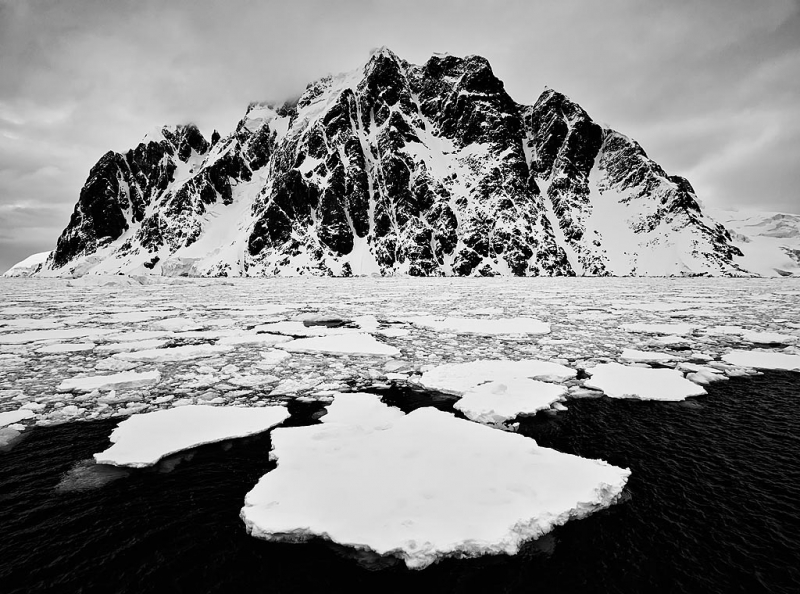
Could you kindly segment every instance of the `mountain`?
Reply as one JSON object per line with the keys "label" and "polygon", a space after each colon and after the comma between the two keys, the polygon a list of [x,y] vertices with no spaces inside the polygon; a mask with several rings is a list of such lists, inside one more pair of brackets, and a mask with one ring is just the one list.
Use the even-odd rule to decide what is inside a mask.
{"label": "mountain", "polygon": [[735,258],[742,255],[726,229],[703,213],[688,180],[667,174],[633,139],[593,121],[580,106],[555,90],[546,90],[532,106],[514,102],[483,57],[435,55],[422,65],[411,65],[385,48],[375,51],[364,66],[346,74],[325,77],[309,85],[296,103],[283,105],[251,104],[234,131],[224,139],[216,132],[207,140],[194,125],[167,127],[148,134],[138,146],[124,153],[109,152],[92,168],[70,220],[40,275],[64,275],[130,273],[219,276],[398,274],[419,275],[745,275]]}
{"label": "mountain", "polygon": [[731,232],[733,244],[743,252],[743,257],[736,260],[742,268],[763,276],[800,276],[800,215],[794,214],[770,212],[737,212],[718,210],[712,212],[713,216],[727,227]]}
{"label": "mountain", "polygon": [[2,275],[4,277],[25,277],[32,276],[41,271],[44,265],[52,252],[42,252],[31,255],[13,266]]}

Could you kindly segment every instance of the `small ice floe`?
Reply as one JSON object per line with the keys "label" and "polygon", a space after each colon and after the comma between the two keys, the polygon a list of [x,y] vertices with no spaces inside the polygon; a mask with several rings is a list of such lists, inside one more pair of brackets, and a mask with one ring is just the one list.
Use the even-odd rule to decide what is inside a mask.
{"label": "small ice floe", "polygon": [[733,365],[761,369],[766,369],[800,371],[800,355],[782,353],[778,352],[760,351],[752,351],[736,350],[722,356],[722,360]]}
{"label": "small ice floe", "polygon": [[69,353],[86,352],[94,350],[95,344],[91,342],[85,343],[62,343],[54,344],[42,347],[36,350],[37,353],[44,354],[54,354]]}
{"label": "small ice floe", "polygon": [[637,362],[667,362],[672,361],[676,358],[674,356],[666,353],[647,351],[640,351],[632,349],[624,349],[620,357],[622,360]]}
{"label": "small ice floe", "polygon": [[669,348],[681,348],[690,346],[691,342],[684,337],[672,335],[664,335],[660,336],[654,337],[650,343],[651,345]]}
{"label": "small ice floe", "polygon": [[109,342],[124,343],[157,339],[169,338],[174,336],[174,332],[155,330],[144,330],[140,331],[128,331],[116,332],[107,335],[103,338]]}
{"label": "small ice floe", "polygon": [[[254,331],[261,333],[274,333],[292,336],[312,337],[358,333],[364,331],[352,325],[347,326],[345,320],[325,320],[289,321],[284,321],[262,324],[255,327]],[[328,321],[330,325],[323,323]]]}
{"label": "small ice floe", "polygon": [[132,361],[165,362],[173,362],[186,361],[201,358],[210,357],[231,351],[232,347],[227,345],[198,344],[200,345],[187,345],[174,347],[150,349],[143,350],[124,353],[118,353],[113,356],[121,360]]}
{"label": "small ice floe", "polygon": [[172,332],[185,331],[200,330],[203,326],[191,318],[177,317],[150,322],[151,327],[159,330]]}
{"label": "small ice floe", "polygon": [[120,312],[109,315],[109,321],[117,323],[134,323],[143,322],[165,317],[164,312],[154,311],[129,311],[125,312]]}
{"label": "small ice floe", "polygon": [[464,393],[460,400],[455,403],[454,408],[463,412],[467,418],[477,422],[504,428],[506,422],[517,417],[533,415],[539,411],[551,408],[565,397],[568,392],[568,387],[525,378],[517,378],[510,380],[489,382],[477,386]]}
{"label": "small ice floe", "polygon": [[779,345],[788,345],[798,343],[798,336],[791,335],[772,332],[768,332],[746,331],[741,334],[743,340],[756,344],[768,345],[772,344]]}
{"label": "small ice floe", "polygon": [[397,348],[378,341],[372,335],[364,333],[355,333],[297,339],[277,346],[291,352],[340,354],[355,355],[397,356],[401,353]]}
{"label": "small ice floe", "polygon": [[57,388],[57,392],[74,392],[87,393],[96,390],[129,389],[138,388],[155,384],[162,378],[158,370],[151,371],[139,373],[131,371],[107,375],[79,377],[63,380]]}
{"label": "small ice floe", "polygon": [[420,408],[407,415],[381,403],[375,394],[337,394],[319,425],[274,430],[272,456],[279,466],[262,477],[246,497],[240,514],[250,535],[267,540],[297,542],[322,537],[349,547],[401,558],[409,568],[421,569],[446,556],[474,557],[486,554],[516,554],[524,542],[540,537],[568,520],[581,518],[616,502],[631,472],[599,460],[586,459],[538,446],[534,440],[460,419],[431,407]]}
{"label": "small ice floe", "polygon": [[247,407],[223,407],[187,404],[181,407],[134,415],[121,422],[110,435],[111,447],[102,452],[93,455],[96,463],[139,468],[151,466],[167,455],[205,444],[252,435],[266,431],[288,418],[290,412],[283,406]]}
{"label": "small ice floe", "polygon": [[291,354],[285,351],[277,349],[268,349],[268,350],[260,352],[261,359],[260,365],[269,366],[277,365],[291,358]]}
{"label": "small ice floe", "polygon": [[95,350],[99,353],[107,353],[111,354],[147,350],[159,348],[167,344],[168,340],[152,339],[147,340],[140,340],[128,342],[111,343],[99,345]]}
{"label": "small ice floe", "polygon": [[16,318],[18,319],[12,319],[0,320],[0,326],[5,330],[46,330],[59,328],[63,326],[65,322],[48,319]]}
{"label": "small ice floe", "polygon": [[504,335],[524,334],[531,335],[541,335],[550,333],[551,329],[550,324],[533,318],[522,317],[495,319],[480,318],[448,317],[442,318],[431,316],[423,316],[419,317],[411,317],[403,320],[418,326],[426,327],[443,332],[451,332],[459,334]]}
{"label": "small ice floe", "polygon": [[0,344],[23,344],[31,342],[53,340],[67,340],[71,339],[100,337],[115,331],[101,328],[75,328],[73,329],[39,330],[34,330],[26,332],[7,334],[0,334]]}
{"label": "small ice floe", "polygon": [[99,371],[126,371],[137,368],[143,364],[139,362],[120,361],[111,357],[98,361],[95,366],[95,369]]}
{"label": "small ice floe", "polygon": [[685,323],[627,323],[621,325],[621,328],[629,332],[649,334],[676,335],[684,335],[692,333],[698,326]]}
{"label": "small ice floe", "polygon": [[31,410],[23,407],[17,410],[2,412],[0,412],[0,428],[17,423],[25,419],[33,417],[36,414]]}
{"label": "small ice floe", "polygon": [[553,382],[563,382],[576,377],[577,371],[560,364],[546,361],[534,360],[522,360],[518,361],[504,360],[479,360],[465,363],[445,364],[426,371],[420,378],[420,384],[425,388],[445,393],[460,395],[483,383],[492,382],[507,382],[517,379],[525,378]]}
{"label": "small ice floe", "polygon": [[602,391],[611,398],[628,398],[645,400],[680,401],[690,396],[705,395],[706,391],[700,386],[686,379],[680,371],[669,369],[658,369],[628,366],[615,363],[600,364],[586,371],[592,376],[583,383],[588,388],[594,388]]}
{"label": "small ice floe", "polygon": [[258,334],[252,333],[247,333],[223,337],[218,340],[217,344],[224,345],[248,345],[271,346],[281,343],[290,341],[291,337],[262,333]]}

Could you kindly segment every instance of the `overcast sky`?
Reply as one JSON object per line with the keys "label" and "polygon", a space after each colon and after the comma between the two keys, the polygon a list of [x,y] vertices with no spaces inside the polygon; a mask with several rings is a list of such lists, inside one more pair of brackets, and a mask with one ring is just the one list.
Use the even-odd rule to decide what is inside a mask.
{"label": "overcast sky", "polygon": [[539,2],[532,0],[484,1],[284,0],[278,1],[0,0],[0,272],[33,252],[52,249],[73,208],[91,166],[108,150],[123,151],[136,145],[148,130],[164,124],[195,122],[208,137],[214,128],[229,133],[252,100],[280,100],[300,94],[308,82],[328,73],[350,70],[365,62],[371,49],[385,45],[411,63],[422,63],[435,52],[486,57],[514,100],[532,104],[546,85],[561,91],[582,105],[594,119],[633,137],[670,173],[687,176],[704,204],[715,207],[800,212],[800,0],[602,0]]}

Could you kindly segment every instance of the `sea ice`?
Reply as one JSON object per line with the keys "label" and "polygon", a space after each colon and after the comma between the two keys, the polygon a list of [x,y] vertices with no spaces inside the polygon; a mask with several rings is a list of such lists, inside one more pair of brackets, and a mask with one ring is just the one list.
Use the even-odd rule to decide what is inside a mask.
{"label": "sea ice", "polygon": [[800,371],[800,355],[796,355],[777,352],[735,350],[722,356],[722,360],[733,365],[762,369],[779,369],[795,371]]}
{"label": "sea ice", "polygon": [[44,354],[58,354],[63,353],[84,352],[91,351],[95,348],[95,344],[90,342],[91,343],[59,343],[46,346],[39,348],[36,352]]}
{"label": "sea ice", "polygon": [[228,352],[233,348],[227,345],[198,344],[200,345],[187,345],[174,347],[149,349],[124,353],[118,353],[113,356],[121,360],[132,361],[173,362],[184,361],[213,356]]}
{"label": "sea ice", "polygon": [[588,388],[594,388],[602,391],[611,398],[630,398],[646,400],[680,401],[690,396],[705,395],[706,391],[698,385],[684,378],[683,374],[679,371],[671,369],[658,369],[627,366],[616,363],[600,364],[586,371],[592,376],[583,383]]}
{"label": "sea ice", "polygon": [[772,332],[744,331],[741,336],[745,340],[757,344],[762,344],[766,345],[773,344],[780,344],[784,345],[793,344],[798,341],[798,336],[784,334]]}
{"label": "sea ice", "polygon": [[538,446],[534,440],[466,421],[427,406],[405,415],[380,403],[374,394],[337,394],[319,425],[274,430],[272,458],[278,461],[278,467],[264,476],[246,496],[241,516],[249,533],[261,539],[296,542],[319,536],[344,545],[402,558],[409,568],[421,569],[446,556],[478,556],[483,554],[516,553],[524,542],[538,537],[569,520],[584,517],[617,501],[631,471],[597,460],[586,459]]}
{"label": "sea ice", "polygon": [[53,340],[62,340],[78,338],[86,338],[99,337],[114,332],[114,330],[98,328],[72,328],[70,329],[40,330],[34,330],[20,333],[4,334],[0,334],[0,344],[21,344],[38,341]]}
{"label": "sea ice", "polygon": [[220,338],[217,344],[224,345],[246,345],[250,344],[264,346],[271,346],[290,341],[290,337],[264,333],[258,334],[237,334],[232,336],[228,336]]}
{"label": "sea ice", "polygon": [[160,330],[169,332],[182,331],[198,330],[203,327],[191,318],[177,317],[155,321],[150,324],[152,327]]}
{"label": "sea ice", "polygon": [[25,419],[33,417],[36,414],[31,410],[25,408],[21,408],[13,411],[0,412],[0,427],[4,427],[13,424]]}
{"label": "sea ice", "polygon": [[640,351],[632,349],[624,349],[619,358],[629,361],[644,362],[662,362],[671,361],[676,358],[672,355],[658,352],[646,351]]}
{"label": "sea ice", "polygon": [[80,377],[63,380],[57,388],[57,392],[91,392],[95,390],[127,389],[143,387],[157,383],[161,379],[161,375],[158,370],[139,373],[131,371],[108,375]]}
{"label": "sea ice", "polygon": [[697,326],[691,324],[683,323],[628,323],[621,325],[621,328],[630,332],[650,334],[677,335],[683,335],[692,333]]}
{"label": "sea ice", "polygon": [[416,325],[431,328],[439,331],[466,334],[498,335],[519,334],[539,335],[548,334],[551,330],[550,324],[536,319],[524,317],[496,319],[456,317],[439,318],[431,316],[410,317],[406,321]]}
{"label": "sea ice", "polygon": [[480,360],[466,363],[445,364],[426,371],[420,378],[421,385],[431,390],[447,393],[460,395],[483,383],[495,381],[506,382],[516,379],[528,378],[543,381],[562,382],[576,377],[577,371],[557,363],[535,360],[512,361],[508,360]]}
{"label": "sea ice", "polygon": [[289,415],[288,409],[281,406],[247,407],[223,407],[200,405],[186,405],[181,407],[134,415],[121,422],[111,434],[110,439],[113,445],[104,451],[93,455],[96,463],[140,468],[152,465],[167,455],[204,444],[253,435],[267,430],[284,421]]}
{"label": "sea ice", "polygon": [[519,416],[532,415],[541,410],[547,409],[567,395],[568,389],[564,386],[523,378],[517,378],[510,380],[488,382],[475,387],[466,392],[453,407],[463,412],[467,418],[484,424],[495,425],[502,427],[505,422]]}
{"label": "sea ice", "polygon": [[109,354],[137,351],[156,349],[161,347],[167,344],[167,340],[152,339],[148,340],[139,340],[128,342],[109,343],[100,345],[96,349],[98,353],[111,353]]}
{"label": "sea ice", "polygon": [[364,333],[356,333],[354,334],[343,334],[310,338],[297,339],[277,346],[282,349],[293,352],[365,355],[392,356],[400,355],[400,351],[396,348],[378,341],[371,335]]}

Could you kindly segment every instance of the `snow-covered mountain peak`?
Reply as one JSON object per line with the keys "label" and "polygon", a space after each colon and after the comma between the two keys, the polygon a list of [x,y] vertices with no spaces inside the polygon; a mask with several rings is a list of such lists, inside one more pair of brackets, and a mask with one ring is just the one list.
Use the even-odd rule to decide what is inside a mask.
{"label": "snow-covered mountain peak", "polygon": [[66,274],[124,272],[207,275],[381,274],[385,275],[744,274],[733,260],[739,253],[726,229],[702,214],[688,180],[666,174],[633,140],[593,121],[578,103],[548,88],[531,107],[515,103],[484,57],[435,55],[421,65],[409,64],[385,47],[375,50],[359,68],[310,83],[295,104],[251,103],[234,131],[224,138],[215,132],[209,143],[194,126],[163,127],[127,153],[107,153],[91,171],[70,222],[45,266],[44,274]]}

